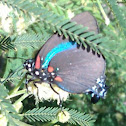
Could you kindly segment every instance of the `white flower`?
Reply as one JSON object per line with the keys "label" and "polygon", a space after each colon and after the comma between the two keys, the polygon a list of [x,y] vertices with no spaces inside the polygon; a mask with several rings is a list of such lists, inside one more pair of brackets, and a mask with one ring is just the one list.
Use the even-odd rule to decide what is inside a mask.
{"label": "white flower", "polygon": [[14,104],[13,105],[15,109],[18,113],[22,110],[23,105],[22,102],[16,102],[18,103]]}
{"label": "white flower", "polygon": [[60,111],[57,116],[59,121],[59,122],[63,123],[68,122],[68,121],[70,118],[70,114],[66,111]]}
{"label": "white flower", "polygon": [[12,8],[10,8],[5,4],[4,6],[1,2],[0,5],[0,17],[4,19],[9,16],[9,14],[12,10]]}
{"label": "white flower", "polygon": [[[69,96],[69,93],[65,91],[64,91],[57,86],[58,85],[52,84],[53,89],[56,91],[56,92],[53,91],[49,84],[44,82],[40,84],[41,83],[37,83],[36,85],[38,88],[38,89],[34,86],[33,82],[30,82],[28,85],[28,91],[35,96],[35,97],[37,101],[39,97],[39,100],[43,101],[44,100],[57,100],[57,104],[61,103],[60,102],[59,96],[60,94],[60,97],[62,101],[66,101]],[[57,92],[59,93],[59,95],[56,93]]]}
{"label": "white flower", "polygon": [[4,31],[8,33],[11,33],[12,31],[12,26],[13,26],[12,22],[12,18],[2,18],[1,23],[2,26],[1,26]]}
{"label": "white flower", "polygon": [[[17,31],[16,31],[19,35],[26,32],[26,31],[25,29],[30,25],[35,22],[36,18],[32,13],[31,18],[32,19],[30,19],[26,21],[25,21],[23,17],[20,16],[20,14],[17,14],[19,13],[6,5],[7,4],[3,5],[1,2],[0,4],[0,22],[1,20],[0,24],[0,28],[4,30],[4,31],[8,33],[12,33],[14,28],[13,29],[13,25],[14,27],[13,20],[19,19],[18,20],[16,23],[16,25]],[[15,15],[16,17],[16,19],[13,19],[12,15]]]}
{"label": "white flower", "polygon": [[105,20],[105,24],[108,26],[110,23],[110,21],[108,17],[106,17]]}
{"label": "white flower", "polygon": [[23,17],[19,17],[19,19],[16,24],[18,34],[20,35],[20,34],[25,32],[26,24],[24,21],[24,18]]}
{"label": "white flower", "polygon": [[5,32],[10,33],[12,32],[12,25],[13,27],[12,23],[12,19],[13,18],[9,17],[10,12],[11,14],[12,8],[10,8],[6,5],[3,5],[1,2],[0,4],[0,16],[1,22],[1,26],[0,26]]}
{"label": "white flower", "polygon": [[70,19],[74,17],[74,14],[70,9],[68,10],[67,11],[68,18],[70,18]]}
{"label": "white flower", "polygon": [[1,114],[0,115],[0,126],[7,126],[8,121],[6,117]]}

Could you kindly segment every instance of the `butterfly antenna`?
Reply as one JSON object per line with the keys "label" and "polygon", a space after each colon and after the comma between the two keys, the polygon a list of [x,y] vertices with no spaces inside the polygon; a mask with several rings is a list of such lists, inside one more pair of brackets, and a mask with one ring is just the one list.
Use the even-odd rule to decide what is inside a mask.
{"label": "butterfly antenna", "polygon": [[20,57],[9,57],[9,56],[6,58],[14,59],[18,58],[19,59],[27,60],[27,59]]}

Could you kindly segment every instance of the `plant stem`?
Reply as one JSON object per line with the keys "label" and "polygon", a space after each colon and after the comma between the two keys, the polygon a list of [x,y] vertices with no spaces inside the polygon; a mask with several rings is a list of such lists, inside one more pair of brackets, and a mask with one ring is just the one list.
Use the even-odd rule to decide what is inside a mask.
{"label": "plant stem", "polygon": [[30,95],[27,93],[26,93],[18,99],[13,105],[17,104],[22,101],[27,97]]}
{"label": "plant stem", "polygon": [[11,95],[12,95],[18,91],[23,82],[25,78],[25,76],[24,76],[17,86],[10,92],[8,93]]}
{"label": "plant stem", "polygon": [[109,25],[110,21],[105,12],[99,0],[97,0],[98,5],[101,12],[105,20],[105,24],[108,25]]}
{"label": "plant stem", "polygon": [[25,89],[18,91],[12,94],[5,98],[8,99],[9,99],[20,95],[26,93],[26,89]]}

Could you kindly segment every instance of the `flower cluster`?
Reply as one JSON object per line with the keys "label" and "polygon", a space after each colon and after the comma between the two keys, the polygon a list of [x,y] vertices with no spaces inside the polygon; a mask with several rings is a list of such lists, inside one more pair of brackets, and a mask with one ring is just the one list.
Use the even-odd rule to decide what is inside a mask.
{"label": "flower cluster", "polygon": [[[28,83],[28,91],[35,96],[36,102],[38,102],[38,100],[42,101],[47,100],[57,100],[57,104],[59,105],[60,101],[60,99],[61,98],[62,101],[66,101],[69,96],[69,93],[65,91],[64,91],[57,86],[58,85],[52,84],[53,89],[57,92],[54,92],[48,83],[42,82],[41,84],[39,83],[35,83],[35,84],[34,86],[33,82],[29,82],[31,83]],[[60,96],[60,97],[59,99],[59,94]]]}
{"label": "flower cluster", "polygon": [[0,22],[1,20],[0,24],[0,28],[2,28],[5,32],[10,33],[11,32],[12,22],[12,18],[9,17],[10,14],[12,10],[12,8],[8,8],[8,6],[6,5],[2,5],[4,4],[0,3],[0,10],[1,8],[0,15]]}
{"label": "flower cluster", "polygon": [[20,35],[21,34],[26,32],[25,30],[30,24],[34,23],[36,18],[35,17],[33,14],[31,17],[31,19],[26,21],[23,16],[22,18],[17,12],[18,11],[13,10],[10,6],[9,8],[5,3],[4,6],[1,2],[0,4],[0,10],[1,8],[0,15],[0,28],[5,32],[11,34],[14,32],[15,32]]}
{"label": "flower cluster", "polygon": [[64,123],[68,122],[68,121],[70,118],[70,113],[69,112],[65,110],[66,111],[60,111],[57,116],[58,117],[58,121],[62,123]]}

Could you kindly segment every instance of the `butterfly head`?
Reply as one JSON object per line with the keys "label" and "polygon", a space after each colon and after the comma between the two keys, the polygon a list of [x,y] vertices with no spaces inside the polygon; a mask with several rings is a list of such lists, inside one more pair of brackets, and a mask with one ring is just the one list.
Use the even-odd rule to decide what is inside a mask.
{"label": "butterfly head", "polygon": [[32,59],[29,59],[25,61],[23,65],[24,68],[30,72],[33,71],[35,63],[34,62]]}

